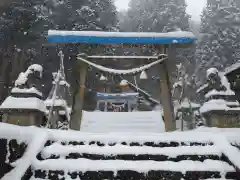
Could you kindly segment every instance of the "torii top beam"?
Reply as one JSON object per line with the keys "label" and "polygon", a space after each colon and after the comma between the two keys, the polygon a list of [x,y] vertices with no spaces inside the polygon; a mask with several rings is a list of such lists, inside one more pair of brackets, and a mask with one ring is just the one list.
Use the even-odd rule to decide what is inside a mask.
{"label": "torii top beam", "polygon": [[112,45],[126,44],[149,45],[158,45],[181,44],[192,44],[195,42],[196,38],[191,32],[179,31],[166,33],[136,32],[138,33],[132,32],[113,32],[91,31],[67,31],[49,30],[48,33],[48,41],[51,43],[68,43],[89,44]]}

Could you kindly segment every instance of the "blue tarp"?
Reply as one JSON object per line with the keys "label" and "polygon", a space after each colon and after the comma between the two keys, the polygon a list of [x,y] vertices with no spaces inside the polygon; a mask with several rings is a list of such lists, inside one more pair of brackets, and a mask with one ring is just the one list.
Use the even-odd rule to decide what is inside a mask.
{"label": "blue tarp", "polygon": [[82,32],[84,33],[74,31],[71,34],[71,31],[49,31],[48,36],[48,41],[51,43],[75,43],[96,44],[189,44],[194,43],[196,39],[192,33],[188,32],[176,32],[174,35],[174,32],[168,33],[120,33],[103,32],[99,33],[95,32],[88,32],[90,33]]}

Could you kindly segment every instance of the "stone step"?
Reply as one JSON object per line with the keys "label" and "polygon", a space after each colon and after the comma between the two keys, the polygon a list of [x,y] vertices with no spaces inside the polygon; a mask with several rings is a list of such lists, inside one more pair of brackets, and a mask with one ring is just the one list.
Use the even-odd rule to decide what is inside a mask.
{"label": "stone step", "polygon": [[88,180],[92,179],[96,180],[111,179],[121,180],[132,179],[136,180],[147,179],[191,179],[197,179],[222,178],[231,179],[240,175],[235,171],[234,167],[225,162],[220,161],[216,160],[205,160],[204,162],[184,160],[179,162],[166,161],[162,162],[150,161],[134,161],[112,160],[105,160],[73,159],[58,159],[56,160],[52,159],[50,160],[38,161],[33,164],[32,168],[34,171],[34,176],[35,178],[56,180],[61,179],[75,179]]}
{"label": "stone step", "polygon": [[38,157],[39,160],[52,159],[58,159],[62,158],[67,159],[77,159],[84,158],[92,160],[130,160],[134,161],[141,160],[168,161],[166,160],[171,161],[178,162],[182,160],[189,160],[200,161],[202,162],[207,159],[218,160],[226,161],[226,159],[218,148],[214,146],[193,146],[165,147],[164,148],[145,146],[130,146],[118,144],[111,146],[86,145],[63,145],[60,143],[54,143],[48,146],[43,149]]}

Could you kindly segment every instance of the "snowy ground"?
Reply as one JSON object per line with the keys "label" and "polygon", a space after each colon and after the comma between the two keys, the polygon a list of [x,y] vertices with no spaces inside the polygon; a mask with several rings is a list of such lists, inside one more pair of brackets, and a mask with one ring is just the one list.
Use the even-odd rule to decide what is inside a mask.
{"label": "snowy ground", "polygon": [[156,133],[160,133],[165,132],[165,126],[160,112],[150,112],[152,111],[146,112],[90,112],[84,111],[81,126],[81,131],[84,132],[141,132]]}
{"label": "snowy ground", "polygon": [[[46,158],[54,154],[63,157],[71,152],[80,153],[85,153],[85,152],[105,155],[124,154],[129,154],[133,153],[138,155],[148,153],[166,155],[170,157],[176,157],[179,155],[190,154],[199,155],[204,154],[219,155],[223,152],[235,166],[240,167],[240,159],[235,157],[239,157],[239,150],[231,145],[231,143],[235,143],[240,144],[240,129],[197,128],[197,130],[184,132],[160,133],[154,133],[126,132],[122,133],[118,132],[112,133],[92,133],[72,131],[61,131],[57,130],[41,129],[34,127],[20,127],[8,124],[0,123],[0,138],[15,139],[19,142],[26,142],[28,146],[27,150],[23,157],[16,162],[12,163],[14,170],[4,176],[1,180],[19,180],[31,164],[35,169],[64,170],[69,171],[80,170],[84,172],[88,170],[108,170],[112,171],[123,170],[133,170],[139,172],[147,172],[150,170],[167,170],[183,172],[199,170],[200,171],[211,171],[230,172],[234,171],[234,167],[222,161],[208,160],[201,162],[196,162],[188,160],[184,160],[180,162],[166,161],[161,162],[151,161],[133,161],[135,162],[118,160],[109,161],[82,159],[47,159],[43,161],[40,161],[36,159],[37,154],[41,151],[45,159]],[[190,143],[194,142],[207,144],[212,143],[214,145],[193,147],[191,146],[186,146],[159,148],[143,146],[138,147],[126,146],[120,144],[125,141],[128,146],[131,142],[136,142],[143,145],[145,142],[160,143],[180,142]],[[75,146],[63,146],[60,142],[86,142],[81,147],[77,145]],[[94,141],[106,144],[116,143],[115,147],[106,145],[102,147],[89,144]],[[56,142],[50,146],[43,148],[47,140]]]}

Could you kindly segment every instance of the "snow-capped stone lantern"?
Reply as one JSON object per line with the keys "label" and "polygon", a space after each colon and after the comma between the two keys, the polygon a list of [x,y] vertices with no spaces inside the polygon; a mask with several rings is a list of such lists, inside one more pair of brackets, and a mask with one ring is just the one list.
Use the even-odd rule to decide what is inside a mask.
{"label": "snow-capped stone lantern", "polygon": [[214,127],[240,127],[240,105],[236,98],[235,94],[236,93],[231,90],[230,84],[228,80],[223,73],[221,73],[215,68],[210,68],[207,72],[208,88],[211,90],[206,94],[205,95],[205,102],[200,109],[201,115],[205,118],[206,122],[205,122],[207,126]]}
{"label": "snow-capped stone lantern", "polygon": [[11,93],[0,106],[0,110],[3,115],[3,122],[17,125],[26,126],[30,126],[34,125],[39,126],[43,125],[46,121],[46,109],[40,89],[41,86],[40,82],[42,75],[43,70],[42,66],[37,64],[32,64],[34,65],[29,66],[25,72],[21,72],[15,82],[14,87],[11,91]]}

